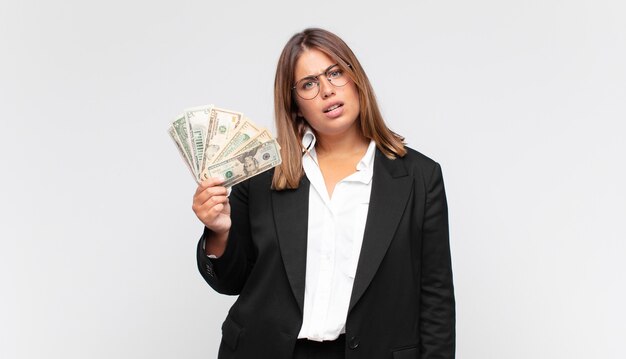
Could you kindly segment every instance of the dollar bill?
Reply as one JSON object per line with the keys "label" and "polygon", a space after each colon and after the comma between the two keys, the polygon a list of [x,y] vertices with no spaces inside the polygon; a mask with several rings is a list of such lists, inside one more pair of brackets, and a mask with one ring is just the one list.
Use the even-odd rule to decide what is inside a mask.
{"label": "dollar bill", "polygon": [[204,154],[205,153],[204,148],[206,141],[209,124],[210,113],[214,105],[210,105],[206,106],[202,106],[188,109],[185,112],[185,116],[189,129],[190,139],[193,156],[192,155],[193,165],[201,172]]}
{"label": "dollar bill", "polygon": [[218,108],[213,105],[208,105],[187,109],[175,119],[168,129],[168,133],[177,147],[179,153],[197,182],[213,177],[222,177],[226,179],[225,185],[229,187],[278,165],[281,164],[280,147],[268,130],[257,126],[239,112]]}
{"label": "dollar bill", "polygon": [[247,179],[277,166],[282,162],[279,147],[276,140],[271,140],[238,155],[221,162],[210,165],[203,172],[200,179],[205,180],[212,177],[221,177],[225,179],[223,186],[230,187]]}
{"label": "dollar bill", "polygon": [[192,172],[197,179],[199,170],[196,166],[193,160],[193,152],[190,144],[191,142],[189,136],[188,129],[188,125],[186,121],[185,114],[183,113],[176,117],[176,120],[173,122],[172,127],[178,140],[177,142],[173,135],[172,137],[180,148],[182,148],[184,154],[184,158],[192,170]]}
{"label": "dollar bill", "polygon": [[197,182],[197,176],[191,165],[191,163],[186,154],[184,150],[183,144],[182,144],[180,139],[176,132],[174,125],[171,125],[168,129],[168,134],[169,132],[170,136],[175,143],[181,157],[192,174],[196,180]]}
{"label": "dollar bill", "polygon": [[238,127],[233,135],[228,142],[224,146],[219,153],[212,162],[215,163],[220,162],[226,159],[238,149],[242,147],[246,143],[262,131],[248,119],[246,117],[240,127]]}
{"label": "dollar bill", "polygon": [[[267,129],[262,129],[262,131],[254,137],[245,143],[239,148],[235,150],[232,154],[234,156],[241,153],[249,150],[273,139],[272,135],[271,135]],[[280,146],[278,146],[278,147],[280,151]]]}
{"label": "dollar bill", "polygon": [[214,163],[214,159],[221,149],[228,141],[242,122],[243,115],[242,113],[214,107],[212,107],[210,114],[207,135],[205,146],[205,151],[200,168],[203,169],[210,163]]}

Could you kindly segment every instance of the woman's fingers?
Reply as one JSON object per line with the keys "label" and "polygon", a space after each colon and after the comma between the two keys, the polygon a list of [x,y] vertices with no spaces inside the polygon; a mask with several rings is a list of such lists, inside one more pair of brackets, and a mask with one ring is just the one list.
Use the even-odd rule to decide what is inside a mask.
{"label": "woman's fingers", "polygon": [[225,187],[219,185],[224,181],[219,178],[211,178],[201,182],[198,186],[194,195],[193,202],[194,206],[201,205],[208,200],[211,196],[220,195],[226,195],[227,191]]}
{"label": "woman's fingers", "polygon": [[[222,205],[225,204],[228,200],[228,196],[212,196],[211,198],[207,200],[204,204],[200,205],[202,206],[200,207],[208,210],[213,209],[218,205]],[[221,209],[220,211],[217,212],[221,212]]]}
{"label": "woman's fingers", "polygon": [[202,205],[208,201],[213,197],[218,196],[226,196],[228,190],[224,187],[219,186],[217,187],[209,187],[198,193],[194,197],[194,205]]}
{"label": "woman's fingers", "polygon": [[217,177],[213,177],[211,178],[210,178],[201,182],[200,185],[206,187],[210,187],[219,185],[223,183],[224,181],[224,179]]}
{"label": "woman's fingers", "polygon": [[[201,204],[194,203],[192,208],[196,213],[199,217],[203,217],[211,211],[216,205],[220,204],[224,204],[228,202],[228,196],[217,196],[212,196],[203,203]],[[218,211],[218,213],[222,210]]]}
{"label": "woman's fingers", "polygon": [[223,179],[219,178],[210,178],[206,180],[199,183],[195,194],[194,197],[208,188],[215,187],[219,187],[224,181]]}
{"label": "woman's fingers", "polygon": [[198,218],[208,227],[213,230],[219,229],[222,230],[228,230],[224,217],[227,216],[229,222],[230,213],[230,207],[228,203],[227,189],[221,185],[224,179],[218,178],[211,178],[199,184],[193,199],[192,208]]}

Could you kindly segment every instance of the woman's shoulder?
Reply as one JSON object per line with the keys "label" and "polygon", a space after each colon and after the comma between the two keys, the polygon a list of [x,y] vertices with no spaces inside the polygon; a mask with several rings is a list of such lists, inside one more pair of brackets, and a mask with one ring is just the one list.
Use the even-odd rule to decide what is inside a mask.
{"label": "woman's shoulder", "polygon": [[428,166],[431,167],[439,164],[432,158],[419,151],[408,146],[404,146],[407,152],[402,158],[409,163],[414,163],[420,165]]}
{"label": "woman's shoulder", "polygon": [[403,157],[399,157],[392,161],[398,161],[403,164],[409,175],[423,178],[426,182],[433,175],[435,171],[440,170],[441,167],[437,161],[421,152],[405,145],[406,153]]}
{"label": "woman's shoulder", "polygon": [[406,165],[407,169],[411,169],[419,168],[425,170],[432,170],[440,165],[437,161],[423,153],[411,147],[405,146],[406,154],[402,157],[396,159],[400,161]]}

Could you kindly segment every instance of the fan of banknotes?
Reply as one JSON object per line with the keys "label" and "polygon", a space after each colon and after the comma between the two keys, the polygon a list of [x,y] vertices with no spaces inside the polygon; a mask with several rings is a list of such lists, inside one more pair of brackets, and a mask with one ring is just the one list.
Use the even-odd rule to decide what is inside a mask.
{"label": "fan of banknotes", "polygon": [[267,129],[259,127],[241,113],[216,107],[212,105],[188,108],[173,122],[168,131],[187,166],[198,183],[212,177],[219,177],[224,178],[224,186],[229,187],[281,164],[280,147]]}

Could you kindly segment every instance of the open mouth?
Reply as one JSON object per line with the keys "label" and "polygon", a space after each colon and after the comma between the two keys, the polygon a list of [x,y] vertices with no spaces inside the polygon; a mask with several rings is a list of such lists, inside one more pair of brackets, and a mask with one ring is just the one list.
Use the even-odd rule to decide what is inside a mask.
{"label": "open mouth", "polygon": [[322,112],[327,113],[343,106],[343,104],[342,103],[338,103],[329,107]]}

